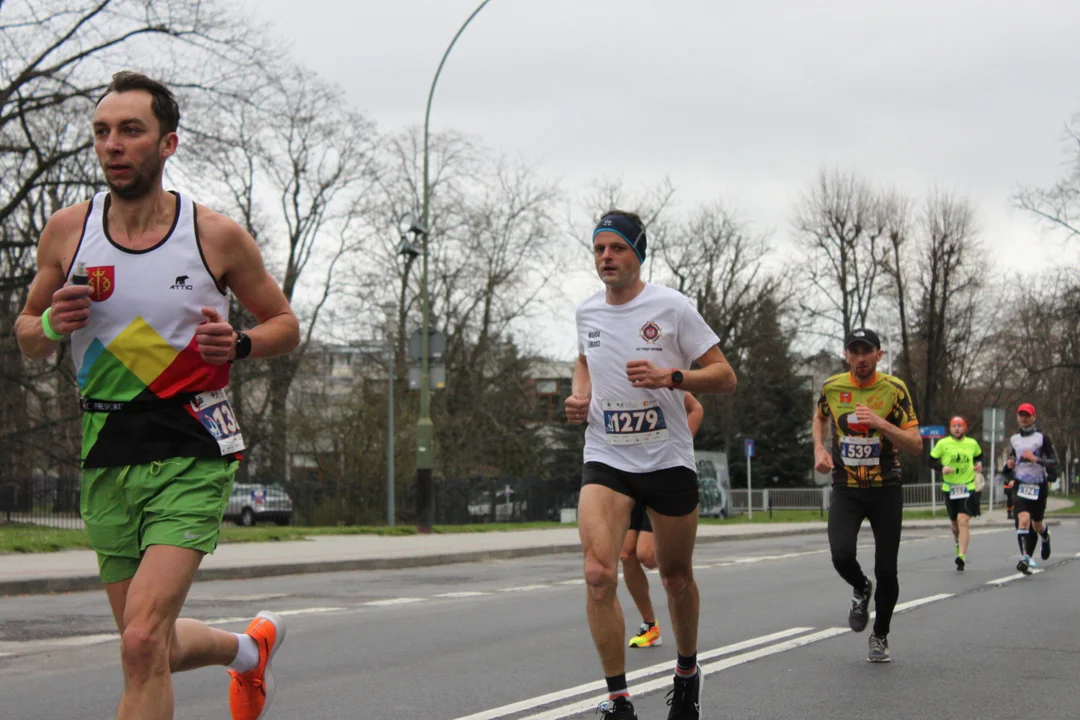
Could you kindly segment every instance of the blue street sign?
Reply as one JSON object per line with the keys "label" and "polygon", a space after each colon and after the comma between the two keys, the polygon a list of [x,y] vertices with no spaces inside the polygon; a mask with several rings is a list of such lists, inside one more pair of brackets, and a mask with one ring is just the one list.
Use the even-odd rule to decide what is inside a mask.
{"label": "blue street sign", "polygon": [[920,435],[924,438],[938,439],[946,437],[947,433],[945,426],[938,425],[930,426],[924,426],[920,425]]}
{"label": "blue street sign", "polygon": [[747,437],[744,441],[744,447],[745,457],[750,458],[755,457],[755,451],[754,440]]}

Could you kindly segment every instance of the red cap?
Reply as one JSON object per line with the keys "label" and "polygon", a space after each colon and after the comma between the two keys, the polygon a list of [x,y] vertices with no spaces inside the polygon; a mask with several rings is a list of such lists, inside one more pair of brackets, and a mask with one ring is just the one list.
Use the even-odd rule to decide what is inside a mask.
{"label": "red cap", "polygon": [[965,419],[961,416],[954,416],[950,421],[950,426],[956,423],[960,423],[963,427],[966,432],[968,428],[968,425]]}
{"label": "red cap", "polygon": [[1032,404],[1028,403],[1023,403],[1017,408],[1017,413],[1025,413],[1029,414],[1033,416],[1036,414],[1035,408]]}

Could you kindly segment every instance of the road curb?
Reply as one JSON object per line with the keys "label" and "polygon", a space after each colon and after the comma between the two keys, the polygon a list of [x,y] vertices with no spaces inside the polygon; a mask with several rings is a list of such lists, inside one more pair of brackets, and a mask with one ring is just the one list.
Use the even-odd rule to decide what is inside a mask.
{"label": "road curb", "polygon": [[[220,580],[250,579],[298,574],[401,569],[530,557],[545,555],[581,552],[580,543],[568,543],[504,549],[452,552],[413,556],[349,559],[200,569],[195,578],[196,582]],[[62,577],[49,577],[4,581],[0,581],[0,596],[42,594],[99,590],[103,586],[97,574]],[[824,523],[818,527],[755,532],[735,535],[707,535],[697,537],[697,544],[710,544],[730,541],[763,539],[786,536],[825,534],[826,528]],[[938,525],[904,526],[904,530],[935,529],[947,529],[949,524],[945,521]],[[1011,527],[1011,523],[996,523],[980,523],[981,527]]]}

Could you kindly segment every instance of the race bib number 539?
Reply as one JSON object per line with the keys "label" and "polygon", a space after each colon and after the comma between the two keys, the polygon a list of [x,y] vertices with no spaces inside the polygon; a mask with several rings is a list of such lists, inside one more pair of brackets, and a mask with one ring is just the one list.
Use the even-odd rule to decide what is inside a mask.
{"label": "race bib number 539", "polygon": [[880,438],[874,437],[853,437],[841,436],[840,441],[840,454],[844,464],[850,466],[876,466],[880,464],[881,450]]}
{"label": "race bib number 539", "polygon": [[667,422],[657,399],[628,401],[618,400],[604,400],[602,404],[606,441],[611,444],[622,445],[648,443],[666,440],[668,436]]}

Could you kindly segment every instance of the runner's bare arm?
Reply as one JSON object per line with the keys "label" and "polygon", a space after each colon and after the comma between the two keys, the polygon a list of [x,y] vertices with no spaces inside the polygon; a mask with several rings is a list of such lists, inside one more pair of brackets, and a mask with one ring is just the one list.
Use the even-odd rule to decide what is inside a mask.
{"label": "runner's bare arm", "polygon": [[59,211],[51,217],[41,235],[37,252],[37,270],[30,287],[26,304],[15,323],[15,331],[18,344],[23,354],[32,359],[46,358],[54,352],[59,343],[45,336],[41,316],[50,307],[49,323],[54,332],[66,335],[88,323],[90,302],[88,298],[91,289],[86,286],[65,286],[66,264],[71,260],[66,255],[77,241],[87,209],[86,202]]}
{"label": "runner's bare arm", "polygon": [[903,429],[889,423],[886,423],[881,429],[882,433],[892,442],[894,446],[903,451],[913,455],[918,455],[922,452],[923,446],[923,440],[918,425]]}
{"label": "runner's bare arm", "polygon": [[581,423],[586,420],[591,399],[591,379],[587,363],[586,357],[579,354],[574,367],[571,395],[565,400],[565,409],[568,422],[575,424]]}
{"label": "runner's bare arm", "polygon": [[815,456],[815,468],[818,472],[825,473],[829,472],[834,468],[831,455],[824,444],[829,434],[829,425],[830,419],[819,412],[815,410],[812,425],[812,432]]}
{"label": "runner's bare arm", "polygon": [[691,393],[684,393],[684,407],[687,413],[687,419],[692,436],[695,437],[703,420],[704,410],[702,405]]}
{"label": "runner's bare arm", "polygon": [[[714,393],[733,393],[736,385],[736,375],[719,348],[713,347],[696,361],[700,368],[692,370],[682,370],[683,379],[678,388],[687,391]],[[647,359],[634,359],[626,363],[627,376],[634,387],[650,389],[674,388],[672,374],[677,368],[665,368],[657,366]]]}
{"label": "runner's bare arm", "polygon": [[719,348],[715,346],[695,361],[699,368],[683,371],[683,381],[679,387],[686,391],[730,394],[736,390],[737,379],[734,371]]}
{"label": "runner's bare arm", "polygon": [[[242,306],[254,315],[258,322],[256,327],[244,330],[251,340],[251,357],[272,357],[284,354],[296,347],[300,341],[299,323],[279,285],[267,271],[258,247],[249,233],[229,218],[199,206],[199,231],[207,250],[211,267],[234,294]],[[229,359],[235,358],[236,332],[223,327],[226,332],[221,342],[228,343]],[[207,325],[226,323],[227,319],[213,318],[208,315],[210,322],[200,328],[200,334],[208,330]]]}

